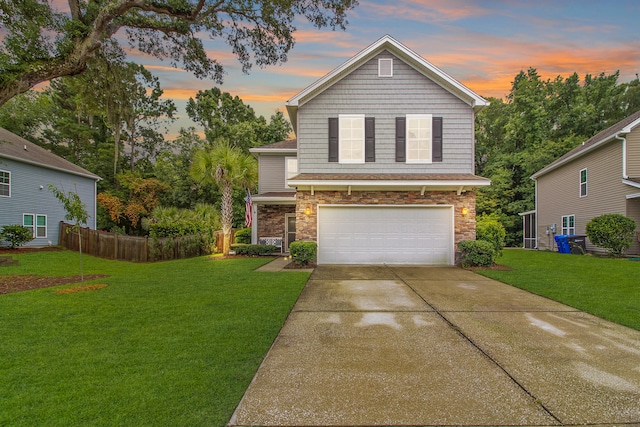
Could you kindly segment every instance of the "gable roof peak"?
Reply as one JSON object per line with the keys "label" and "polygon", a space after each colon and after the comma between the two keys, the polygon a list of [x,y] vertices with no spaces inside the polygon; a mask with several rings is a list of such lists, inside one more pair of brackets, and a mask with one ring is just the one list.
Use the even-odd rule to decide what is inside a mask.
{"label": "gable roof peak", "polygon": [[489,102],[455,79],[392,37],[388,33],[330,72],[285,102],[291,121],[295,128],[298,107],[307,102],[352,72],[364,63],[384,50],[388,51],[428,78],[466,103],[477,112],[489,105]]}

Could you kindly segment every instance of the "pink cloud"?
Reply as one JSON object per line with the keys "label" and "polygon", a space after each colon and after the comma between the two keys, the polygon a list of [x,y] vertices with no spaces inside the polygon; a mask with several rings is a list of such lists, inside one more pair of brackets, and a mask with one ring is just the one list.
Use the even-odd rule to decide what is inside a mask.
{"label": "pink cloud", "polygon": [[454,21],[474,16],[483,16],[494,11],[463,0],[409,0],[411,1],[397,2],[389,4],[380,4],[368,2],[361,2],[361,7],[371,11],[374,14],[381,17],[390,16],[416,21],[433,23],[438,22],[447,22]]}

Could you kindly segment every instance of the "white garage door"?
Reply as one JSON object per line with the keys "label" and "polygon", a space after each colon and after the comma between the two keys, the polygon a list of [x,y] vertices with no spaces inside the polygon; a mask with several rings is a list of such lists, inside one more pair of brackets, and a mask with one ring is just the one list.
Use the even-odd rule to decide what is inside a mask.
{"label": "white garage door", "polygon": [[453,207],[425,206],[374,206],[320,206],[318,210],[318,264],[407,264],[448,265],[453,264]]}

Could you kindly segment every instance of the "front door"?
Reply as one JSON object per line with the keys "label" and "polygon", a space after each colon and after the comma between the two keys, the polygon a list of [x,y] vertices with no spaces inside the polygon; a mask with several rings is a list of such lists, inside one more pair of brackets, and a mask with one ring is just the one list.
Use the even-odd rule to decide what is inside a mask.
{"label": "front door", "polygon": [[290,243],[294,242],[296,238],[296,214],[285,214],[285,246],[284,251],[289,253],[289,247]]}

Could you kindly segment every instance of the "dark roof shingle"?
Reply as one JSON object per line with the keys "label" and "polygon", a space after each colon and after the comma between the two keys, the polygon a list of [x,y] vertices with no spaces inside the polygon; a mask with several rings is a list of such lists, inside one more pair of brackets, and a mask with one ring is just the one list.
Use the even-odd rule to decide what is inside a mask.
{"label": "dark roof shingle", "polygon": [[27,140],[0,127],[0,157],[2,157],[51,169],[57,170],[98,180],[101,178],[85,169],[70,162]]}
{"label": "dark roof shingle", "polygon": [[618,122],[585,141],[573,149],[557,159],[534,174],[536,177],[547,172],[548,171],[553,169],[566,161],[566,160],[575,156],[582,152],[592,148],[594,145],[611,139],[626,127],[640,118],[640,110],[635,113]]}

